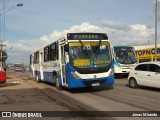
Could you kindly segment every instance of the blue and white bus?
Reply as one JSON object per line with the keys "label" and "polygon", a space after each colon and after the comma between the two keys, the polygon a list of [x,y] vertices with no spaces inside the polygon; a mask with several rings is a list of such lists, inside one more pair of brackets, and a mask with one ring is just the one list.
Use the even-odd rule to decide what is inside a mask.
{"label": "blue and white bus", "polygon": [[136,56],[135,49],[133,47],[127,46],[115,46],[113,47],[114,59],[114,70],[115,76],[121,75],[125,75],[127,76],[129,72],[132,68],[137,62],[137,58]]}
{"label": "blue and white bus", "polygon": [[61,36],[46,46],[30,54],[30,64],[33,77],[38,81],[36,82],[44,81],[52,83],[54,83],[58,89],[62,87],[66,87],[70,89],[72,88],[85,87],[94,86],[98,86],[102,84],[108,84],[113,85],[114,83],[114,64],[111,51],[110,42],[109,42],[107,34],[103,33],[65,33],[65,34]]}

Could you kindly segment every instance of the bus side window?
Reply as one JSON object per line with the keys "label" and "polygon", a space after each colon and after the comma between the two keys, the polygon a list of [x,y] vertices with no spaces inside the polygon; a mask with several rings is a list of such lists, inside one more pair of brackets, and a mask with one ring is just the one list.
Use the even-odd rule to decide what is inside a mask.
{"label": "bus side window", "polygon": [[44,62],[48,62],[49,60],[49,46],[48,46],[44,48]]}
{"label": "bus side window", "polygon": [[37,53],[34,53],[34,64],[39,63],[39,52],[35,52]]}
{"label": "bus side window", "polygon": [[30,65],[33,64],[32,59],[32,53],[30,56]]}
{"label": "bus side window", "polygon": [[54,43],[50,45],[50,61],[53,61],[58,59],[58,48],[57,43]]}

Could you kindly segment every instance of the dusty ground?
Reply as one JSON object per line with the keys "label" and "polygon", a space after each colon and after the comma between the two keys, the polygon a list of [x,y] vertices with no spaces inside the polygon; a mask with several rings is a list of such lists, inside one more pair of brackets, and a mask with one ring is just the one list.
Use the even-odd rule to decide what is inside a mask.
{"label": "dusty ground", "polygon": [[[7,71],[7,81],[5,84],[1,84],[0,87],[0,111],[70,111],[74,109],[74,108],[71,108],[67,105],[52,98],[44,92],[34,85],[35,84],[37,83],[31,81],[33,81],[33,80],[27,72],[24,73],[11,71]],[[85,118],[62,117],[64,116],[56,118],[56,117],[51,118],[51,117],[46,119],[83,119]],[[2,120],[4,119],[0,118],[0,120],[2,119]],[[76,111],[77,109],[77,108],[75,109]]]}
{"label": "dusty ground", "polygon": [[[8,77],[6,84],[2,85],[1,86],[0,90],[1,96],[0,103],[1,105],[0,110],[7,110],[5,111],[13,110],[17,110],[19,111],[24,110],[28,111],[39,110],[44,110],[42,111],[49,110],[47,111],[54,110],[67,110],[66,108],[59,105],[43,93],[37,88],[31,84],[30,84],[28,76],[28,74],[18,73],[12,71],[7,73],[7,77]],[[46,106],[50,106],[50,107],[48,107]],[[51,107],[51,106],[55,106],[53,107]]]}
{"label": "dusty ground", "polygon": [[[127,86],[127,79],[115,79],[114,89],[106,85],[93,88],[73,89],[72,90],[66,89],[59,91],[51,84],[40,83],[36,83],[34,79],[30,77],[29,73],[24,73],[11,71],[7,71],[7,76],[8,78],[6,84],[0,84],[0,113],[3,111],[21,111],[19,112],[28,111],[52,111],[50,112],[56,111],[61,114],[59,111],[86,111],[85,114],[88,113],[86,110],[91,111],[125,111],[160,111],[160,97],[159,89],[145,87],[141,87],[137,89],[132,89]],[[94,117],[89,118],[71,116],[73,114],[67,113],[70,117],[63,115],[59,117],[52,117],[38,118],[37,120],[45,119],[58,120],[56,119],[65,120],[80,120],[86,119],[91,120],[98,119],[126,120],[130,119],[135,120],[140,120],[138,119],[149,120],[153,118],[145,117],[141,118],[135,117],[98,117],[94,118]],[[160,119],[158,117],[154,117],[153,120]],[[1,118],[0,116],[0,120],[5,120]],[[109,116],[108,112],[105,113]],[[52,113],[50,115],[54,116]],[[12,120],[13,118],[9,118]]]}

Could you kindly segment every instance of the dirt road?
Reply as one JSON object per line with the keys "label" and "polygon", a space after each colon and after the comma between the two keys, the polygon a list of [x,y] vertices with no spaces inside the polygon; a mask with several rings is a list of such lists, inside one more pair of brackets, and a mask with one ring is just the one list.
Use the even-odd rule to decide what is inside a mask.
{"label": "dirt road", "polygon": [[[21,72],[7,71],[7,81],[5,84],[1,84],[0,87],[0,111],[67,111],[80,110],[77,108],[75,108],[66,104],[50,97],[44,92],[42,91],[33,84],[33,82],[29,82],[33,80],[33,79],[28,76],[30,76],[28,72],[23,73]],[[90,119],[88,118],[79,118],[65,117],[61,116],[63,117],[57,117],[59,118],[54,117],[54,119],[75,119]],[[48,118],[46,119],[51,119],[53,120],[53,118]],[[2,119],[1,117],[0,120]]]}
{"label": "dirt road", "polygon": [[[159,89],[155,89],[151,88],[141,87],[138,89],[132,89],[127,86],[127,82],[126,78],[124,79],[116,79],[115,81],[114,88],[107,86],[101,86],[93,88],[73,89],[72,90],[66,89],[59,91],[55,88],[52,84],[38,83],[34,79],[30,77],[29,73],[25,73],[9,71],[7,73],[8,78],[6,84],[0,85],[0,111],[22,111],[20,112],[27,111],[51,111],[47,113],[53,117],[48,118],[46,119],[51,119],[70,120],[75,119],[73,120],[93,119],[91,120],[98,119],[104,119],[103,116],[110,115],[109,112],[116,111],[121,111],[126,115],[125,111],[130,111],[132,114],[132,111],[159,111],[160,107],[159,106],[160,102],[159,101]],[[92,117],[73,117],[71,113],[72,111],[76,112],[84,111],[82,115],[90,113],[87,111],[96,111],[90,114],[95,114],[96,118]],[[138,117],[123,117],[120,112],[115,113],[119,117],[105,117],[105,119],[123,120],[129,120],[127,119],[138,120]],[[152,118],[146,117],[141,117],[140,119],[149,120]],[[57,114],[54,112],[57,111],[59,115],[57,119]],[[103,115],[103,111],[108,111]],[[160,118],[154,117],[155,120]],[[112,112],[112,116],[116,116]],[[65,114],[67,110],[67,115]]]}

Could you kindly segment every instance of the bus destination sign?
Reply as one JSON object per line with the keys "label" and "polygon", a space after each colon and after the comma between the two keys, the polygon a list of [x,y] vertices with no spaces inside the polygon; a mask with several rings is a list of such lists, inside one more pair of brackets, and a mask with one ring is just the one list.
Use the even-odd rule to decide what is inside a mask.
{"label": "bus destination sign", "polygon": [[103,33],[68,33],[67,35],[67,39],[70,40],[108,40],[108,38],[107,34]]}

